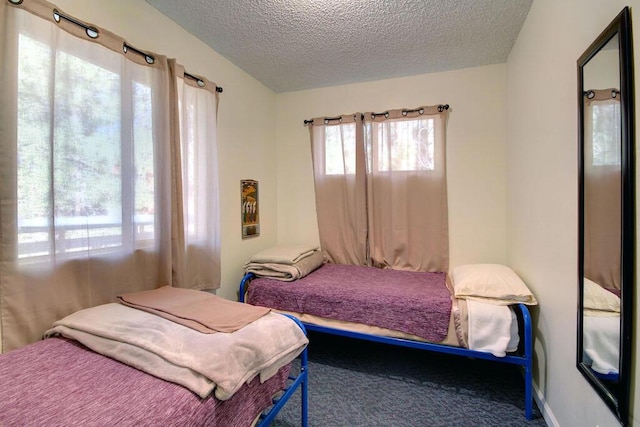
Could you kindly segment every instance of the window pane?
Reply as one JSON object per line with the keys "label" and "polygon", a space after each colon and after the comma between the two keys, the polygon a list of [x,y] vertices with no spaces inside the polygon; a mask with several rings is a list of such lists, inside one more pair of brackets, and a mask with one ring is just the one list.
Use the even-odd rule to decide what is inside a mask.
{"label": "window pane", "polygon": [[420,119],[414,120],[388,121],[370,124],[376,133],[372,138],[366,138],[372,146],[369,151],[373,157],[369,159],[370,170],[381,172],[388,171],[409,171],[434,170],[434,119]]}
{"label": "window pane", "polygon": [[120,80],[119,75],[78,57],[59,51],[57,55],[54,98],[55,112],[53,119],[53,178],[53,196],[56,233],[55,252],[60,253],[118,246],[122,245],[122,194],[121,97],[113,95],[120,93]]}
{"label": "window pane", "polygon": [[152,95],[150,86],[135,82],[133,86],[134,100],[134,119],[133,132],[134,136],[135,186],[135,239],[139,242],[152,241],[155,228],[155,183],[154,166],[152,104]]}
{"label": "window pane", "polygon": [[621,145],[620,112],[620,103],[608,103],[604,104],[592,105],[593,141],[593,166],[616,165],[621,165],[620,149]]}
{"label": "window pane", "polygon": [[332,126],[326,126],[325,131],[325,173],[328,175],[336,175],[355,174],[356,166],[355,159],[356,143],[355,139],[356,125],[353,123],[344,125]]}
{"label": "window pane", "polygon": [[43,44],[21,35],[19,41],[20,51],[18,71],[20,77],[18,87],[17,148],[18,166],[17,172],[18,214],[18,257],[47,254],[49,250],[49,233],[48,228],[51,222],[50,190],[51,186],[51,153],[50,146],[51,130],[49,124],[51,109],[47,97],[51,87],[47,71],[51,60],[49,48]]}
{"label": "window pane", "polygon": [[[51,48],[22,34],[19,40],[18,129],[18,258],[29,259],[65,255],[89,250],[110,252],[133,248],[135,241],[153,241],[154,223],[154,171],[151,90],[149,86],[122,78],[117,64],[109,68],[60,50],[53,54]],[[122,86],[131,88],[123,94]]]}

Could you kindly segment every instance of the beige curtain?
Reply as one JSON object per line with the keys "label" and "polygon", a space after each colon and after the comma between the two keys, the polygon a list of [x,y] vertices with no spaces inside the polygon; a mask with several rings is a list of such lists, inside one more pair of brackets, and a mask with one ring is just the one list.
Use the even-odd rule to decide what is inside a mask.
{"label": "beige curtain", "polygon": [[321,247],[330,262],[342,264],[368,265],[367,246],[366,181],[362,118],[360,112],[332,119],[316,118],[308,124],[311,140],[317,216]]}
{"label": "beige curtain", "polygon": [[[620,246],[621,236],[621,148],[620,110],[619,93],[613,89],[587,91],[592,98],[585,96],[584,190],[585,194],[584,217],[584,273],[586,277],[604,287],[620,289],[621,250]],[[611,94],[616,94],[615,99]]]}
{"label": "beige curtain", "polygon": [[445,143],[445,132],[448,110],[443,105],[406,110],[391,110],[383,114],[365,113],[365,146],[367,153],[367,196],[370,256],[372,265],[387,268],[418,271],[448,271],[448,224]]}
{"label": "beige curtain", "polygon": [[332,118],[316,118],[306,123],[310,128],[320,244],[330,261],[342,264],[373,265],[377,267],[418,271],[448,271],[448,222],[446,180],[445,131],[449,106],[432,106],[409,110],[394,110],[383,113],[359,113]]}
{"label": "beige curtain", "polygon": [[175,218],[181,218],[182,224],[173,228],[182,233],[176,234],[173,262],[173,286],[186,287],[194,289],[210,289],[219,287],[221,270],[220,223],[219,205],[218,160],[216,138],[216,121],[218,102],[218,94],[215,84],[202,77],[193,76],[185,72],[184,68],[171,58],[169,64],[176,81],[178,114],[179,138],[173,139],[175,151],[174,158],[181,158],[181,163],[175,162],[177,182],[181,182],[180,194],[172,199],[181,202],[174,205]]}
{"label": "beige curtain", "polygon": [[[79,26],[47,1],[33,0],[18,5],[0,1],[0,163],[0,316],[3,352],[37,340],[55,320],[80,309],[112,301],[120,293],[153,288],[167,284],[200,288],[218,288],[219,261],[210,246],[192,256],[188,248],[203,246],[189,236],[190,210],[183,207],[181,197],[186,188],[182,178],[180,119],[178,103],[180,75],[171,72],[167,57],[138,50],[119,37],[93,25]],[[183,271],[192,265],[192,259],[204,259],[207,263],[195,277]],[[210,111],[215,124],[215,107]]]}

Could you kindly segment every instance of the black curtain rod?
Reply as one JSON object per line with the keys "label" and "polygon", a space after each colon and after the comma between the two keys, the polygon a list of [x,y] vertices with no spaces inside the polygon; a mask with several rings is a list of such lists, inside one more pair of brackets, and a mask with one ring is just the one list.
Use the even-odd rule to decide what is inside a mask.
{"label": "black curtain rod", "polygon": [[[79,20],[71,16],[62,13],[55,8],[53,11],[53,16],[54,20],[58,23],[63,19],[84,29],[88,37],[95,39],[99,36],[99,32],[97,28],[90,26]],[[149,64],[155,64],[155,57],[145,52],[130,45],[123,41],[123,53],[127,54],[129,50],[130,50],[144,57],[146,62]],[[13,3],[20,4],[13,0],[8,0]]]}
{"label": "black curtain rod", "polygon": [[[343,116],[338,116],[334,117],[325,117],[323,121],[324,121],[324,124],[328,124],[330,121],[334,121],[339,120],[337,121],[342,121]],[[311,124],[313,124],[314,120],[313,119],[303,120],[304,125]],[[362,120],[364,117],[364,116],[362,113],[361,116]],[[354,117],[355,119],[355,114]]]}
{"label": "black curtain rod", "polygon": [[151,64],[155,63],[155,57],[132,46],[127,44],[125,41],[123,44],[123,51],[125,54],[130,50],[144,57],[146,62],[149,64]]}
{"label": "black curtain rod", "polygon": [[[94,39],[99,37],[99,31],[98,29],[83,22],[71,16],[61,13],[58,9],[53,9],[53,18],[58,24],[63,19],[84,29],[88,37]],[[155,57],[124,42],[123,45],[123,53],[126,53],[130,50],[144,57],[146,62],[149,64],[155,63]],[[198,86],[202,87],[206,86],[204,82],[201,78],[185,72],[185,76],[189,77],[197,82]],[[22,0],[8,0],[10,3],[18,5],[24,1]],[[220,93],[224,92],[222,87],[216,86],[216,92]]]}
{"label": "black curtain rod", "polygon": [[[419,109],[406,110],[402,110],[402,115],[405,116],[409,113],[418,112],[422,115],[424,112],[424,108],[417,108]],[[374,119],[379,116],[383,116],[388,119],[390,112],[386,111],[381,113],[371,113],[371,118]],[[327,124],[331,121],[340,120],[342,119],[342,115],[337,117],[324,117],[324,123]],[[449,104],[439,104],[437,107],[438,112],[442,112],[449,109]],[[304,125],[313,124],[314,120],[312,119],[306,119],[303,121]],[[364,115],[361,116],[364,118]]]}
{"label": "black curtain rod", "polygon": [[[185,70],[184,74],[186,78],[187,77],[191,79],[196,81],[198,86],[200,87],[204,87],[205,86],[205,82],[199,77],[189,73],[188,74]],[[223,92],[223,88],[218,86],[216,86],[216,92],[221,93]]]}
{"label": "black curtain rod", "polygon": [[[596,95],[594,90],[583,91],[583,96],[584,96],[588,99],[593,99],[595,96]],[[611,98],[615,99],[620,93],[621,92],[615,89],[612,89],[611,92]]]}
{"label": "black curtain rod", "polygon": [[[53,16],[54,20],[58,23],[63,19],[80,27],[84,29],[88,37],[94,39],[99,36],[99,32],[97,28],[88,25],[82,22],[71,16],[64,14],[60,12],[55,8],[53,11]],[[22,3],[22,0],[18,1],[8,0],[14,4],[18,4]]]}

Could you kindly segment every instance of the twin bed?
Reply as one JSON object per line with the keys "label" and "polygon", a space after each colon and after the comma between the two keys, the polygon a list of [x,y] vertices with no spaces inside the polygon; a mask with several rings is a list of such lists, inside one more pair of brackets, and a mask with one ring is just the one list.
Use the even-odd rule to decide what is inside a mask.
{"label": "twin bed", "polygon": [[311,260],[319,252],[291,251],[292,257],[283,257],[279,248],[277,257],[265,256],[264,252],[253,257],[245,266],[246,273],[240,283],[239,300],[254,305],[272,308],[300,319],[308,330],[437,352],[489,360],[521,366],[524,372],[525,388],[525,418],[533,418],[532,381],[532,328],[528,305],[536,304],[535,298],[512,270],[505,266],[488,264],[463,266],[454,270],[452,274],[388,270],[371,267],[325,263]]}
{"label": "twin bed", "polygon": [[[171,425],[243,427],[269,425],[296,390],[301,389],[302,404],[301,425],[307,426],[307,378],[306,331],[298,320],[268,310],[246,311],[249,306],[225,300],[204,292],[165,288],[146,292],[163,303],[159,307],[147,298],[142,300],[129,299],[134,304],[111,303],[79,311],[58,321],[46,332],[43,340],[9,352],[0,356],[0,374],[3,384],[0,388],[0,426],[20,425],[145,426]],[[302,360],[293,373],[291,361],[298,356]],[[167,302],[178,310],[167,311]],[[197,314],[185,319],[184,312]]]}

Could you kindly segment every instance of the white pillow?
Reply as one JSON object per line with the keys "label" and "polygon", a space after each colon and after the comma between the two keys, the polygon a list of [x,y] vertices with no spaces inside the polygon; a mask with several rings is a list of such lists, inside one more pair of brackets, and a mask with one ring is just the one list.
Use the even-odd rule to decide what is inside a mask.
{"label": "white pillow", "polygon": [[584,308],[587,310],[594,310],[618,313],[620,312],[620,298],[616,295],[606,290],[596,283],[585,277],[584,280]]}
{"label": "white pillow", "polygon": [[523,303],[529,305],[536,305],[537,301],[526,285],[516,273],[509,267],[498,264],[469,264],[454,268],[452,275],[455,297],[463,299],[470,299],[500,305]]}

